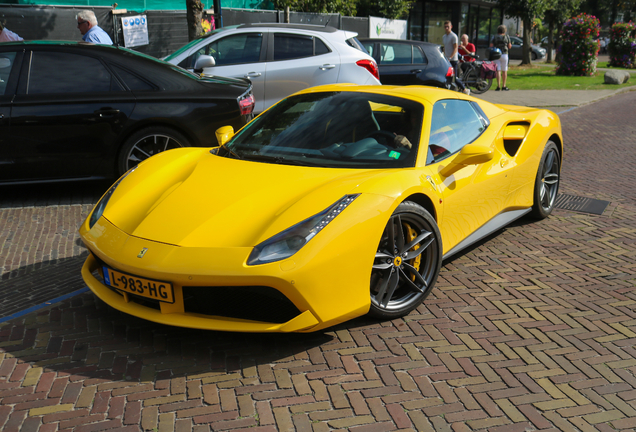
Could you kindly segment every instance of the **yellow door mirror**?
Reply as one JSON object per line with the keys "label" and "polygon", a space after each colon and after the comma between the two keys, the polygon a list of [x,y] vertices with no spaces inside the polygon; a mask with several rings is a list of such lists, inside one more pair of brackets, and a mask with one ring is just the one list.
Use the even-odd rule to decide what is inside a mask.
{"label": "yellow door mirror", "polygon": [[228,142],[233,136],[234,134],[234,130],[232,126],[224,126],[220,128],[215,131],[218,144],[221,146]]}
{"label": "yellow door mirror", "polygon": [[468,144],[462,148],[462,150],[451,160],[449,164],[440,170],[440,174],[444,176],[449,176],[460,169],[468,165],[481,164],[493,159],[493,150],[491,147],[475,144]]}

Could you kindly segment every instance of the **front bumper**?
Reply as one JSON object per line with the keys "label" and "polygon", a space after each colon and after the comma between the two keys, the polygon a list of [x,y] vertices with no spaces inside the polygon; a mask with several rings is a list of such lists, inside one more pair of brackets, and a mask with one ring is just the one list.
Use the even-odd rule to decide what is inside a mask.
{"label": "front bumper", "polygon": [[[126,234],[103,217],[89,230],[86,222],[80,230],[80,235],[91,253],[83,266],[82,275],[89,288],[104,302],[125,313],[158,323],[183,327],[210,330],[246,332],[308,332],[323,329],[367,313],[370,307],[369,286],[370,271],[379,239],[368,232],[383,232],[378,228],[386,224],[379,211],[375,217],[346,228],[337,225],[345,220],[337,219],[308,245],[292,257],[282,261],[248,267],[246,262],[252,248],[183,247],[151,241]],[[170,282],[174,289],[174,303],[159,302],[111,288],[103,282],[103,265],[122,273],[152,280]],[[262,289],[268,290],[263,296],[251,298],[251,308],[236,314],[247,297]],[[217,298],[217,293],[232,297],[233,314],[226,313],[227,304]],[[143,248],[148,250],[141,259],[138,255]],[[200,296],[198,300],[192,301],[192,292]],[[360,221],[360,215],[352,214],[355,220]],[[272,315],[280,319],[262,318]],[[266,298],[266,302],[260,302],[257,298]],[[272,313],[260,313],[268,308]]]}

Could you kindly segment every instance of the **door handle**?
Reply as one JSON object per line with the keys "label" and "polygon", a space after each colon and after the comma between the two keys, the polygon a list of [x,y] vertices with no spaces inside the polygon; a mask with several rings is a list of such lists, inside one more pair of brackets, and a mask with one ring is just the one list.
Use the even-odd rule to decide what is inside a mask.
{"label": "door handle", "polygon": [[120,111],[120,110],[109,108],[103,108],[95,111],[94,110],[94,114],[98,115],[101,118],[108,118],[113,117],[121,112]]}
{"label": "door handle", "polygon": [[258,77],[262,75],[260,72],[249,72],[243,77],[247,78]]}
{"label": "door handle", "polygon": [[319,69],[324,70],[332,69],[336,67],[335,65],[331,64],[325,64],[321,66],[320,65]]}
{"label": "door handle", "polygon": [[500,164],[501,168],[503,168],[507,165],[509,161],[506,159],[501,159]]}
{"label": "door handle", "polygon": [[421,73],[423,71],[420,69],[416,69],[409,71],[413,74]]}

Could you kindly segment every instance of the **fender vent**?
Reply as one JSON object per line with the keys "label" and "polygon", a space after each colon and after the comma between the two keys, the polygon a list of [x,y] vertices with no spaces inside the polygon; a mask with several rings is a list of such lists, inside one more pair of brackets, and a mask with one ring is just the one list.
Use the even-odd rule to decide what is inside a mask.
{"label": "fender vent", "polygon": [[555,203],[555,207],[560,209],[592,214],[602,215],[604,211],[610,202],[606,201],[564,194],[559,194],[556,199]]}

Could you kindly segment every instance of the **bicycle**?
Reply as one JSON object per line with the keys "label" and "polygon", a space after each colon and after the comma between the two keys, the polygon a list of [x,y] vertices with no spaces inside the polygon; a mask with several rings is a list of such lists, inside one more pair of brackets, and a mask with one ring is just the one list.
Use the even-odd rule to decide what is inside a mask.
{"label": "bicycle", "polygon": [[[481,69],[483,62],[478,60],[480,56],[467,54],[466,56],[472,57],[476,61],[468,62],[461,59],[461,63],[458,66],[458,77],[465,85],[469,87],[472,93],[481,94],[489,90],[492,84],[493,78],[481,78]],[[462,67],[462,64],[467,65],[466,70]]]}

